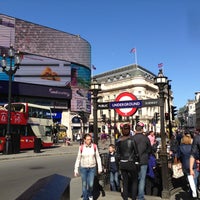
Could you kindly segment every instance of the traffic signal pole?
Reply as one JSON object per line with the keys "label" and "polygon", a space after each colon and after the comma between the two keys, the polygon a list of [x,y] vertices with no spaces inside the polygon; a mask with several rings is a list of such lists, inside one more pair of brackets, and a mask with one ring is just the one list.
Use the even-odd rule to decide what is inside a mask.
{"label": "traffic signal pole", "polygon": [[167,102],[168,104],[168,113],[169,127],[169,139],[171,139],[172,135],[172,131],[171,116],[171,111],[170,107],[171,109],[170,102],[170,93],[171,85],[169,83],[171,80],[168,80],[168,88],[167,86],[168,96]]}

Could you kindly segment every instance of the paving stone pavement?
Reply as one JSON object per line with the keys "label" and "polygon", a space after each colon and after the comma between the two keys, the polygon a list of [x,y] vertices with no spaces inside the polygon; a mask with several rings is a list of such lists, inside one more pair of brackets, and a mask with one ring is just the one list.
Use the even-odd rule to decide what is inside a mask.
{"label": "paving stone pavement", "polygon": [[[71,146],[61,144],[57,144],[50,148],[41,149],[41,153],[35,153],[34,150],[28,150],[20,151],[20,153],[7,155],[0,153],[0,161],[2,160],[13,159],[29,157],[44,156],[60,155],[65,154],[77,154],[78,150],[79,144],[78,142],[72,142]],[[81,192],[81,181],[80,177],[76,178],[72,178],[71,180],[70,187],[70,199],[73,200],[81,200],[80,196]],[[172,191],[171,192],[170,200],[191,200],[193,199],[188,192],[184,191],[181,187],[177,187]],[[116,192],[112,192],[108,190],[105,190],[105,196],[99,195],[98,200],[121,200],[122,198],[120,193]],[[99,149],[100,153],[104,153],[108,152],[108,146],[110,143],[108,140],[106,144],[107,145],[103,146],[99,142]],[[163,198],[156,196],[145,196],[145,200],[159,200]]]}

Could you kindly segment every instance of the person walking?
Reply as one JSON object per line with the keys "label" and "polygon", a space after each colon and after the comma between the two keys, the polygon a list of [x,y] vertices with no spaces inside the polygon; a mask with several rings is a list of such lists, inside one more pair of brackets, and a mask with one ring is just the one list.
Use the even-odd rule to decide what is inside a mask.
{"label": "person walking", "polygon": [[145,188],[145,182],[147,170],[148,164],[149,155],[150,155],[152,149],[151,146],[150,141],[146,135],[144,135],[144,129],[143,131],[144,125],[142,122],[139,122],[136,124],[135,131],[136,134],[133,136],[137,146],[140,160],[140,166],[139,177],[138,190],[138,194],[137,199],[140,200],[144,200]]}
{"label": "person walking", "polygon": [[107,149],[106,148],[106,144],[108,135],[104,132],[106,131],[104,129],[103,132],[101,135],[101,141],[103,150]]}
{"label": "person walking", "polygon": [[76,177],[79,175],[79,171],[78,170],[80,166],[80,173],[82,180],[82,190],[83,200],[93,200],[93,192],[94,178],[96,174],[96,171],[98,171],[99,175],[102,171],[102,165],[101,160],[97,146],[97,145],[92,143],[92,136],[89,134],[85,134],[83,138],[83,143],[79,148],[78,153],[75,164],[74,172],[74,176]]}
{"label": "person walking", "polygon": [[[192,138],[190,134],[186,133],[184,133],[186,134],[182,137],[180,146],[178,148],[177,154],[177,158],[181,161],[184,174],[183,186],[187,186],[188,181],[187,178],[189,174],[190,176],[190,160],[192,144]],[[197,188],[197,182],[198,174],[196,162],[195,162],[193,166],[193,170],[195,170],[194,182]],[[186,189],[188,189],[187,187]]]}
{"label": "person walking", "polygon": [[155,143],[156,144],[155,134],[154,131],[150,130],[152,131],[149,131],[149,133],[148,137],[150,141],[152,147]]}
{"label": "person walking", "polygon": [[174,162],[174,158],[178,157],[177,156],[177,154],[178,148],[181,143],[182,142],[179,143],[176,139],[174,135],[172,135],[169,144],[170,142],[170,149],[169,153],[171,157],[172,163]]}
{"label": "person walking", "polygon": [[116,144],[116,150],[119,161],[119,167],[121,172],[122,178],[123,191],[122,194],[123,200],[128,200],[129,193],[128,189],[130,185],[131,198],[132,200],[136,200],[137,194],[138,174],[138,167],[136,163],[138,160],[138,153],[136,144],[134,139],[130,134],[130,125],[128,124],[124,124],[122,128],[122,135],[118,140]]}
{"label": "person walking", "polygon": [[160,196],[162,194],[160,193],[162,190],[161,181],[160,170],[157,163],[155,153],[155,149],[152,148],[152,152],[149,157],[148,164],[147,172],[146,176],[145,189],[145,194],[148,195]]}
{"label": "person walking", "polygon": [[108,160],[107,165],[107,169],[110,175],[110,185],[111,191],[120,191],[119,173],[119,164],[117,160],[116,149],[114,144],[110,144],[109,147]]}
{"label": "person walking", "polygon": [[200,135],[198,134],[196,134],[193,138],[193,140],[191,148],[190,163],[189,162],[190,176],[191,174],[194,178],[194,181],[196,188],[197,191],[198,184],[197,181],[199,173],[199,172],[196,166],[198,160],[199,162],[200,158]]}

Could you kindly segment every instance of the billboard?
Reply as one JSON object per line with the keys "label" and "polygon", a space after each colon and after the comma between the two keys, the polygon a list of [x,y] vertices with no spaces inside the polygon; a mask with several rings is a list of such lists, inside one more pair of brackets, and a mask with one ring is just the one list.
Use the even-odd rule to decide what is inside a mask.
{"label": "billboard", "polygon": [[20,67],[14,76],[14,81],[28,83],[43,85],[54,86],[61,86],[61,87],[70,85],[71,77],[71,70],[70,63],[65,61],[53,59],[48,58],[34,55],[27,54],[23,56],[23,58]]}
{"label": "billboard", "polygon": [[81,111],[89,113],[91,112],[91,96],[89,90],[90,88],[91,72],[87,67],[72,63],[71,66],[71,84],[72,92],[71,107],[71,111],[77,112],[81,112]]}

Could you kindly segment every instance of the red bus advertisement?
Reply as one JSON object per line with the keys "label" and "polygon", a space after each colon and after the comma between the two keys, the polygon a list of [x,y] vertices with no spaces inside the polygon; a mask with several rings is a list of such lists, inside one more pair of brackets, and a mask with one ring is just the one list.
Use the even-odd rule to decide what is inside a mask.
{"label": "red bus advertisement", "polygon": [[[20,136],[20,148],[21,150],[26,149],[32,149],[34,148],[34,144],[35,138],[41,138],[42,143],[42,147],[49,147],[53,145],[52,137],[53,121],[50,107],[35,104],[27,103],[12,103],[11,106],[11,117],[10,121],[11,127],[11,134],[19,134]],[[6,131],[7,131],[8,115],[8,104],[7,104],[2,107],[0,107],[0,151],[4,150]]]}

